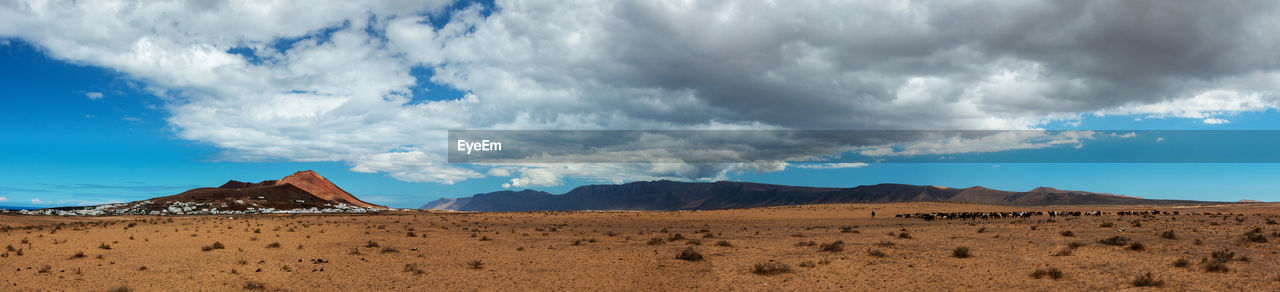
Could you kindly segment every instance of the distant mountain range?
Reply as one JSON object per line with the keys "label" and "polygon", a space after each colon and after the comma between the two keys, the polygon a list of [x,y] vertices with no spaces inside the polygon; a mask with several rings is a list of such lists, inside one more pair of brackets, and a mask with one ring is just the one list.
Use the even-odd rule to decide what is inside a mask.
{"label": "distant mountain range", "polygon": [[1041,187],[1025,192],[1004,191],[978,187],[958,189],[934,186],[895,184],[866,185],[850,188],[829,188],[777,185],[741,182],[677,182],[664,181],[636,182],[618,185],[593,185],[578,187],[564,194],[557,195],[535,190],[501,191],[478,194],[469,197],[440,199],[427,203],[421,209],[468,211],[560,211],[583,210],[697,210],[758,207],[807,204],[846,203],[941,202],[963,202],[983,204],[1017,206],[1078,205],[1188,204],[1204,202],[1179,200],[1156,200],[1112,194],[1061,190],[1045,187]]}

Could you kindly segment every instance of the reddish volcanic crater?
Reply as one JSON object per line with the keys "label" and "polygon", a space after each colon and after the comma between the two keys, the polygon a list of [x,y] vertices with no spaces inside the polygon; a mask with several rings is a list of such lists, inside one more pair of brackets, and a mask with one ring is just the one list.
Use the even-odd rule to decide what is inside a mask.
{"label": "reddish volcanic crater", "polygon": [[292,185],[314,196],[324,200],[342,202],[366,208],[371,208],[386,209],[386,207],[366,202],[359,199],[334,184],[314,171],[306,170],[294,173],[279,180],[269,180],[256,183],[250,183],[231,180],[218,188],[221,189],[235,189],[264,187],[286,185]]}

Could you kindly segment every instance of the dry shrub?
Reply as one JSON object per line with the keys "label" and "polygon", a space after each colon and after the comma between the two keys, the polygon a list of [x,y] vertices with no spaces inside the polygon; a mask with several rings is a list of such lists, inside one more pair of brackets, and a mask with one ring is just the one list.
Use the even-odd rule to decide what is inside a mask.
{"label": "dry shrub", "polygon": [[1136,287],[1164,287],[1164,280],[1156,280],[1150,272],[1148,272],[1139,276],[1132,281],[1130,283]]}
{"label": "dry shrub", "polygon": [[775,275],[790,272],[790,267],[786,264],[774,261],[770,261],[770,262],[754,264],[751,269],[752,273],[759,275]]}
{"label": "dry shrub", "polygon": [[699,261],[703,259],[703,256],[699,253],[692,247],[687,247],[677,254],[675,258],[687,261]]}
{"label": "dry shrub", "polygon": [[1130,239],[1126,237],[1116,236],[1100,240],[1098,242],[1105,245],[1116,246],[1122,246],[1129,243]]}
{"label": "dry shrub", "polygon": [[829,243],[825,243],[820,246],[820,251],[833,252],[840,252],[844,250],[844,242],[839,240]]}
{"label": "dry shrub", "polygon": [[1036,279],[1040,279],[1046,276],[1052,279],[1056,280],[1061,279],[1063,275],[1062,271],[1056,268],[1049,268],[1045,269],[1037,269],[1030,275]]}

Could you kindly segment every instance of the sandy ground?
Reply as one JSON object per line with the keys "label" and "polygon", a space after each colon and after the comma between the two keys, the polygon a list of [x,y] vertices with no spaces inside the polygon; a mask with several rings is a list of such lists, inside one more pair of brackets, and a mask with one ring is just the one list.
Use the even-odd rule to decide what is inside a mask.
{"label": "sandy ground", "polygon": [[[1267,220],[1280,220],[1280,204],[1197,206],[1008,207],[943,203],[905,203],[901,204],[840,204],[709,211],[658,212],[402,213],[355,215],[133,217],[69,218],[1,215],[0,291],[51,290],[100,291],[125,288],[136,291],[165,290],[530,290],[910,290],[927,288],[951,290],[1116,290],[1139,289],[1200,290],[1280,290],[1280,239],[1273,235],[1280,227]],[[892,217],[895,213],[980,211],[1044,211],[1048,210],[1147,210],[1180,211],[1184,215],[1071,217],[930,222]],[[1143,250],[1100,244],[1098,240],[1119,235],[1143,244]],[[789,271],[768,275],[753,273],[754,265],[771,262],[785,264]],[[1234,252],[1229,260],[1218,261],[1227,271],[1208,271],[1214,250]],[[1148,272],[1163,288],[1135,287],[1134,279]],[[704,257],[697,261],[680,260],[675,256],[689,246]],[[1032,277],[1036,269],[1062,271],[1059,279]],[[1263,243],[1246,241],[1245,233],[1260,227]],[[822,244],[843,241],[842,250],[822,251]],[[956,247],[969,247],[971,258],[953,257]],[[1187,212],[1221,212],[1225,215],[1191,215]],[[1172,229],[1176,239],[1161,238],[1161,234]],[[1185,267],[1174,266],[1179,258],[1188,261]]]}

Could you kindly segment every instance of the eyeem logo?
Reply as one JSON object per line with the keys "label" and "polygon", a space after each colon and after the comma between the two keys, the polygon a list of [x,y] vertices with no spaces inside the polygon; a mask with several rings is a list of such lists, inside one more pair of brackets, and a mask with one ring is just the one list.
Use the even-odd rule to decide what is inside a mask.
{"label": "eyeem logo", "polygon": [[499,142],[492,142],[486,139],[478,142],[471,142],[469,143],[465,140],[459,139],[457,142],[457,151],[461,152],[464,151],[469,155],[474,151],[481,152],[502,151],[502,144]]}

